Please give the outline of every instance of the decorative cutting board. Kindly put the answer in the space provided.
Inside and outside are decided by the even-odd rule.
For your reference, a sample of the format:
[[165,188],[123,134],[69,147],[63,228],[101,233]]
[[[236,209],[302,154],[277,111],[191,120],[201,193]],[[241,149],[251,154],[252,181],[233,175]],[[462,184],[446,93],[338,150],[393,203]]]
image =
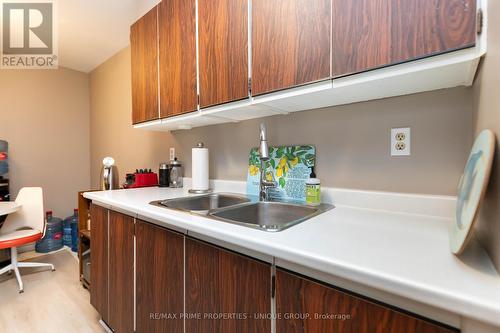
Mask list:
[[455,214],[455,219],[450,232],[450,247],[452,252],[459,255],[464,249],[468,241],[471,237],[473,228],[478,216],[479,207],[484,197],[487,187],[491,171],[495,148],[495,136],[491,130],[484,130],[477,137],[470,154],[462,177],[459,184],[457,204]]
[[[305,181],[309,179],[316,162],[316,150],[314,146],[310,145],[302,145],[300,146],[287,146],[269,147],[270,160],[266,162],[266,179],[269,181],[275,181],[277,186],[269,190],[269,195],[271,199],[280,199],[301,201],[305,201]],[[247,179],[247,193],[253,195],[259,195],[260,175],[260,171],[261,164],[259,156],[258,148],[253,148],[250,152]]]

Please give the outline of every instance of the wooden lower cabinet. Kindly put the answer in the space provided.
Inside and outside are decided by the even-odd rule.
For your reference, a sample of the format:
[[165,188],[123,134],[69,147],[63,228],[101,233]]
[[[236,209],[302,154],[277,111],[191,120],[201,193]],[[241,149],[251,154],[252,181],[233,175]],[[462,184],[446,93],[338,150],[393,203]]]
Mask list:
[[[114,332],[119,333],[181,332],[192,333],[264,333],[271,332],[271,297],[273,293],[270,264],[259,261],[178,233],[92,204],[91,208],[92,226],[91,255],[92,261],[90,295],[91,303]],[[446,333],[459,331],[335,288],[278,268],[275,277],[274,290],[276,309],[276,333]]]
[[269,319],[261,319],[254,316],[269,314],[271,310],[271,265],[186,237],[186,314],[201,317],[186,320],[186,332],[243,333],[252,333],[271,332],[271,323]]
[[110,210],[109,217],[109,283],[108,287],[109,303],[109,321],[108,323],[115,333],[128,333],[134,331],[134,231],[134,218]]
[[[379,333],[445,333],[458,332],[453,329],[440,326],[432,323],[366,300],[324,285],[301,277],[277,268],[276,277],[276,308],[278,316],[276,333]],[[330,316],[318,319],[317,315]]]
[[104,321],[108,323],[108,214],[109,210],[91,203],[90,211],[92,222],[92,237],[90,247],[91,264],[90,281],[90,303],[98,312]]
[[134,332],[134,238],[134,218],[91,204],[92,236],[90,246],[91,263],[90,282],[90,295],[91,303],[101,316],[103,320],[115,333],[125,333]]
[[138,220],[136,224],[136,269],[137,283],[136,287],[137,297],[137,323],[136,332],[143,333],[161,332],[170,333],[183,332],[183,320],[181,316],[183,312],[184,292],[184,236],[175,232]]

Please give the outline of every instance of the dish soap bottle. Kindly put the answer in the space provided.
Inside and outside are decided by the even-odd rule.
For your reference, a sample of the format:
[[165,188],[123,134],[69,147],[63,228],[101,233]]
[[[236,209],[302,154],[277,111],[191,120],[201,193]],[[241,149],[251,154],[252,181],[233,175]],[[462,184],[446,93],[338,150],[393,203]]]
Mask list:
[[311,178],[307,179],[305,184],[306,190],[306,202],[309,206],[310,205],[316,206],[321,204],[321,184],[320,179],[316,178],[314,171],[312,171],[310,176]]

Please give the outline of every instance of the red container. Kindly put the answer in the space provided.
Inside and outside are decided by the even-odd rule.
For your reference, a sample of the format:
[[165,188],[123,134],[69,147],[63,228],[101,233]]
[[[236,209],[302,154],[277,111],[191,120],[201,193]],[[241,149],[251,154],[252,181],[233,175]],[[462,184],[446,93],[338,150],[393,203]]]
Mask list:
[[127,188],[131,188],[148,187],[157,186],[158,184],[158,177],[157,173],[152,172],[150,173],[141,173],[127,174],[127,182],[124,187]]

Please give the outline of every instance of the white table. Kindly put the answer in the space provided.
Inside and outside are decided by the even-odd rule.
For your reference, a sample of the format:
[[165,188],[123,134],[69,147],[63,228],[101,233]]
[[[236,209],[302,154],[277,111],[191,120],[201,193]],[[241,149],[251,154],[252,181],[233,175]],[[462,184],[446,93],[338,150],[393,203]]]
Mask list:
[[21,208],[21,204],[14,202],[0,202],[0,216],[7,215],[13,213],[17,211]]

